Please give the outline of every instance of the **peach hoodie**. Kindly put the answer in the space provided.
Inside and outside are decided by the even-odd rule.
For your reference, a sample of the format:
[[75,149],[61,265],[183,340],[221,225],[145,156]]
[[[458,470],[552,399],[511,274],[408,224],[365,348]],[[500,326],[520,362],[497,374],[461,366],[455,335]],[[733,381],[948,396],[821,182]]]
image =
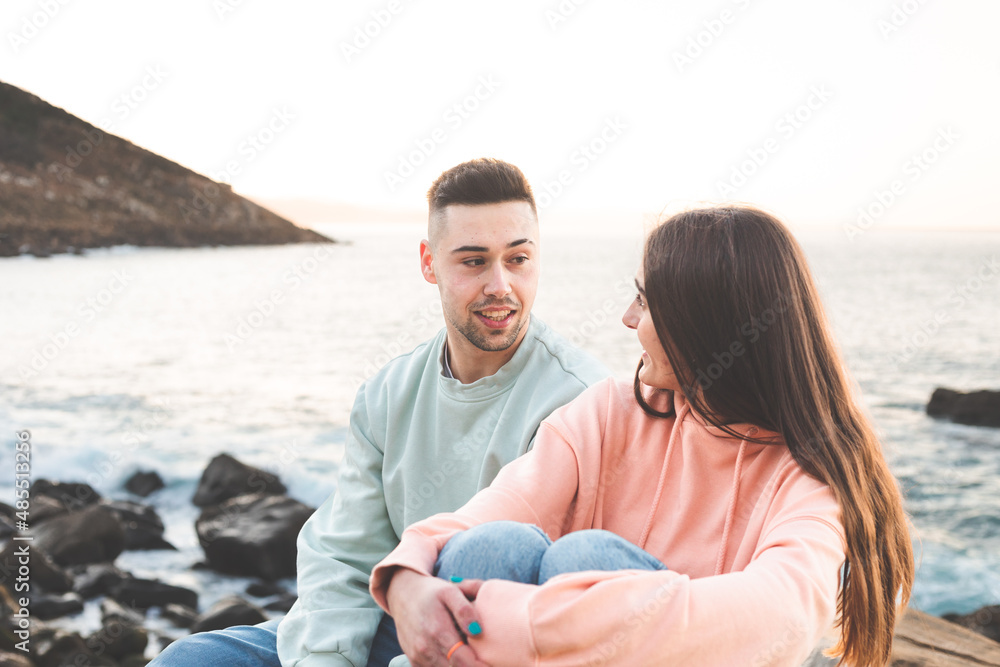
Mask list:
[[559,665],[670,665],[715,666],[800,665],[834,621],[839,578],[845,548],[839,509],[829,487],[804,473],[777,435],[743,423],[733,429],[749,437],[773,437],[774,444],[760,445],[731,437],[697,418],[679,392],[674,396],[675,418],[651,418],[639,409],[630,384],[609,380],[595,385],[542,422],[532,451],[506,466],[492,484],[455,513],[436,515],[407,528],[398,547],[372,572],[371,593],[384,610],[387,579],[396,566],[430,574],[442,547],[457,532],[487,521],[506,519],[538,525],[554,540],[567,533],[588,528],[607,529],[642,547],[668,565],[669,571],[584,572],[561,575],[540,586],[491,579],[483,585],[475,603],[483,632],[468,641],[482,660],[492,666]]

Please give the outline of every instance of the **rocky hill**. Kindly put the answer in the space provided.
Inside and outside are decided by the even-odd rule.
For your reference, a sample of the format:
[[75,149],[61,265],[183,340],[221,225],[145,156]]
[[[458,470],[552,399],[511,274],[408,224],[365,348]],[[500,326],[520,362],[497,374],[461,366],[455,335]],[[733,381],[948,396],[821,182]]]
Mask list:
[[305,229],[234,193],[229,186],[214,181],[92,125],[16,87],[0,82],[0,257],[29,253],[44,256],[54,253],[117,245],[190,247],[208,245],[251,245],[333,241],[311,230]]

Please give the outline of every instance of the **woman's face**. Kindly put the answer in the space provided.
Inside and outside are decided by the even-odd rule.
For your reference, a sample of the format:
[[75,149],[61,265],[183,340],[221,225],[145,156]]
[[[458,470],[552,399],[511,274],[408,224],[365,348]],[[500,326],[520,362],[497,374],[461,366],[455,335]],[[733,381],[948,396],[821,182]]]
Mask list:
[[652,387],[677,391],[681,390],[678,380],[657,335],[646,301],[643,267],[640,265],[635,278],[638,293],[635,300],[630,305],[623,316],[622,321],[627,327],[636,331],[643,350],[642,359],[643,365],[639,372],[639,378],[642,383]]

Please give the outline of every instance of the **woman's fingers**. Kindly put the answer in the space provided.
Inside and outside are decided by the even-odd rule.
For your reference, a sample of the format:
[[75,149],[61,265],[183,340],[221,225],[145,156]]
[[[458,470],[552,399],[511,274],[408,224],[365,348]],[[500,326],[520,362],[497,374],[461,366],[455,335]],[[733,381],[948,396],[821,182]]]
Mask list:
[[[447,655],[451,648],[455,648],[451,659],[464,645],[467,627],[459,632],[461,619],[470,617],[470,610],[461,608],[472,606],[463,593],[452,584],[431,576],[417,573],[411,570],[401,570],[392,576],[388,593],[389,605],[396,623],[398,640],[414,667],[443,667],[449,664]],[[472,663],[465,656],[462,665],[477,665],[474,658]]]
[[[441,595],[441,600],[448,609],[458,627],[464,635],[474,637],[480,635],[483,631],[479,622],[474,605],[466,596],[466,592],[461,586],[467,582],[463,581],[456,586],[451,587]],[[478,585],[473,590],[478,592]]]
[[484,582],[478,579],[470,579],[461,581],[456,586],[461,590],[468,600],[473,601],[475,600],[481,587]]
[[455,667],[489,667],[479,660],[472,648],[465,644],[463,644],[454,651],[448,665]]

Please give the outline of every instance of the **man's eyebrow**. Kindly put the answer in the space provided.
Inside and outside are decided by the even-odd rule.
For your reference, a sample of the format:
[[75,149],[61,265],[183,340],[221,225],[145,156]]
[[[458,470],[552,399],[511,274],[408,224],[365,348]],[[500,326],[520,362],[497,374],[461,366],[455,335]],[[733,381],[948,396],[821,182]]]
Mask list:
[[[482,253],[489,252],[489,248],[482,246],[465,245],[451,251],[453,254],[467,252],[480,252]],[[523,238],[511,242],[505,246],[509,249],[528,243],[535,244],[530,238]]]
[[640,293],[645,294],[645,290],[644,289],[639,283],[637,279],[634,280],[637,289]]

